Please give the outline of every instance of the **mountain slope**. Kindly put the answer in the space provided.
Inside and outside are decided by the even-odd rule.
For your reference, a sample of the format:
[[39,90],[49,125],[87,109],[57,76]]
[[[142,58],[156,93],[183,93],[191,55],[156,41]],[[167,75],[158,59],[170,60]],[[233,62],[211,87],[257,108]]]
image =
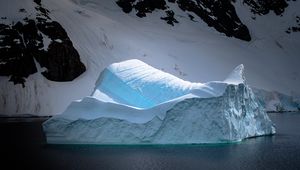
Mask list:
[[298,97],[286,95],[275,91],[268,91],[261,89],[253,88],[253,92],[260,103],[266,110],[267,111],[271,112],[275,112],[294,111],[292,112],[299,111],[300,109],[300,98]]
[[0,24],[0,53],[1,59],[0,76],[10,76],[10,80],[16,84],[20,83],[24,86],[25,78],[37,72],[36,62],[37,63],[46,70],[41,73],[48,79],[55,81],[71,81],[77,77],[85,71],[85,66],[81,63],[78,52],[73,46],[66,32],[58,22],[52,21],[48,14],[50,11],[43,7],[40,2],[34,1],[31,5],[35,8],[28,11],[24,7],[18,10],[10,7],[18,5],[15,3],[8,4],[9,10],[17,10],[14,12],[18,13],[18,20],[10,21],[12,16],[2,18],[3,23]]
[[[203,82],[219,79],[224,79],[232,67],[241,63],[247,68],[247,80],[249,85],[270,90],[276,90],[288,94],[299,95],[300,82],[299,78],[300,72],[298,68],[299,58],[300,37],[299,32],[293,31],[293,27],[298,27],[297,16],[300,16],[298,9],[300,5],[299,1],[284,1],[289,5],[284,7],[265,7],[265,3],[256,5],[260,1],[232,1],[229,5],[234,7],[237,16],[241,23],[247,27],[251,38],[249,42],[232,37],[212,26],[203,19],[206,15],[199,16],[194,12],[184,10],[178,5],[180,1],[172,2],[164,1],[169,8],[162,10],[155,9],[141,18],[137,16],[134,8],[130,13],[125,13],[116,1],[106,0],[53,0],[49,1],[41,1],[41,5],[49,11],[48,15],[53,21],[57,21],[65,30],[74,47],[78,52],[81,62],[86,66],[86,71],[71,82],[58,82],[50,81],[40,74],[45,71],[45,66],[36,64],[37,73],[29,75],[24,84],[24,88],[19,84],[15,85],[8,81],[10,77],[0,77],[1,94],[0,99],[0,114],[32,113],[44,115],[61,113],[71,101],[89,95],[92,91],[96,80],[102,70],[108,65],[114,62],[134,58],[139,59],[155,67],[190,81]],[[22,19],[17,11],[23,7],[27,12],[35,9],[31,0],[25,0],[21,2],[13,1],[1,1],[1,5],[4,9],[0,11],[2,17],[7,17],[5,22]],[[174,18],[178,23],[172,22],[174,26],[167,23],[172,17],[172,12],[165,13],[170,10],[174,11]],[[6,10],[7,4],[12,4],[16,10]],[[228,19],[227,22],[235,22],[235,19]],[[210,9],[202,6],[201,10]],[[170,16],[167,20],[161,19]]]

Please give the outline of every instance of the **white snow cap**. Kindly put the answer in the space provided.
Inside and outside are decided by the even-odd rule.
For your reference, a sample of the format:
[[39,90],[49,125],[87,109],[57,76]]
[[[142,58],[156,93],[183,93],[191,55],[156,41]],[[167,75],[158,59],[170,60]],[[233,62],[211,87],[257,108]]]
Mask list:
[[229,76],[223,81],[229,84],[232,84],[237,85],[243,83],[245,83],[246,79],[245,80],[244,69],[244,65],[242,64],[238,65],[229,75]]

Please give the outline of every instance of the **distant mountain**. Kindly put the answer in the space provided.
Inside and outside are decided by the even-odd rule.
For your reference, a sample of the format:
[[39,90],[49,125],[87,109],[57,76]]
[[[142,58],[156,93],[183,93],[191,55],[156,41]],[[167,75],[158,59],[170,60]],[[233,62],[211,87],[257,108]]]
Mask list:
[[231,69],[237,65],[244,64],[247,70],[247,83],[252,86],[295,96],[300,96],[300,72],[299,68],[300,38],[300,2],[295,0],[231,0],[227,1],[219,0],[210,1],[206,0],[53,0],[49,1],[37,0],[0,0],[0,114],[14,115],[19,114],[51,115],[61,113],[70,102],[91,94],[96,80],[102,70],[111,63],[131,59],[138,59],[164,71],[186,80],[194,82],[205,82],[224,79]]
[[275,91],[267,91],[262,89],[252,88],[253,92],[260,103],[266,110],[266,111],[273,112],[294,111],[300,111],[300,98],[298,97],[289,96]]

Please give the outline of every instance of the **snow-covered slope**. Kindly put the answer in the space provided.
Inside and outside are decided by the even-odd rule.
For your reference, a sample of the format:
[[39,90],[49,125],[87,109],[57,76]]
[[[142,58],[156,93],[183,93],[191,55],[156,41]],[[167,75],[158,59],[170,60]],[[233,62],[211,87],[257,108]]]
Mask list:
[[[196,82],[205,82],[217,79],[224,79],[233,67],[241,63],[247,67],[247,83],[255,87],[282,92],[288,94],[292,92],[296,95],[300,94],[299,66],[299,32],[293,32],[287,33],[288,29],[297,26],[300,1],[289,1],[287,6],[279,16],[271,10],[264,12],[253,14],[252,8],[241,0],[231,3],[235,9],[230,15],[235,16],[235,11],[238,18],[247,28],[251,37],[250,42],[227,36],[226,30],[232,27],[227,27],[220,32],[218,22],[210,21],[216,25],[208,26],[207,19],[202,19],[209,16],[214,19],[218,14],[198,16],[192,11],[184,10],[176,3],[165,1],[168,9],[174,11],[174,17],[178,22],[172,26],[160,17],[166,17],[165,10],[155,9],[142,18],[138,17],[135,10],[125,14],[116,1],[108,0],[52,0],[50,1],[41,1],[41,5],[49,11],[48,15],[53,21],[57,21],[64,28],[78,53],[82,62],[86,66],[86,71],[74,80],[70,82],[58,82],[50,81],[40,74],[46,69],[37,63],[37,73],[29,75],[24,84],[24,88],[19,84],[15,85],[8,81],[11,77],[4,76],[0,77],[0,114],[6,114],[11,115],[28,113],[40,115],[49,115],[61,113],[68,105],[72,101],[88,95],[93,91],[95,83],[101,71],[110,64],[119,61],[136,58],[164,71],[186,80]],[[0,6],[1,17],[8,17],[0,21],[9,24],[24,18],[24,14],[18,10],[24,8],[29,16],[31,12],[35,10],[36,3],[31,0],[2,0]],[[200,10],[210,11],[204,8]],[[189,15],[193,15],[192,21]]]
[[[113,64],[103,71],[98,82],[94,93],[90,96],[83,98],[82,100],[73,102],[61,115],[57,115],[49,119],[42,125],[47,138],[47,143],[70,144],[82,143],[93,144],[179,144],[202,143],[213,143],[237,141],[250,137],[271,134],[275,133],[275,128],[263,108],[258,104],[251,90],[245,83],[242,65],[238,66],[225,81],[216,81],[203,84],[184,81],[174,76],[156,69],[138,60],[131,60]],[[228,79],[232,83],[227,83]]]
[[253,88],[253,91],[257,98],[260,103],[266,110],[272,112],[272,111],[276,112],[293,111],[299,111],[300,109],[300,98],[296,96],[291,96],[287,95],[274,91],[268,91],[261,89]]

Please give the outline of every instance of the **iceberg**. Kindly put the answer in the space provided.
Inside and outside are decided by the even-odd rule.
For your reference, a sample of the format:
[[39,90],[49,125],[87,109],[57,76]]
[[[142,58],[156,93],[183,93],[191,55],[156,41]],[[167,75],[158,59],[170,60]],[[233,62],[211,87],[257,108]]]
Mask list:
[[265,111],[255,97],[251,89],[246,83],[243,64],[236,67],[224,81],[214,81],[206,83],[194,83],[186,81],[157,69],[139,60],[133,59],[118,63],[114,63],[102,71],[96,83],[94,91],[91,95],[77,101],[72,102],[65,111],[61,114],[54,116],[43,123],[43,129],[46,135],[47,143],[54,144],[189,144],[212,143],[235,142],[251,137],[274,134],[275,128]]

